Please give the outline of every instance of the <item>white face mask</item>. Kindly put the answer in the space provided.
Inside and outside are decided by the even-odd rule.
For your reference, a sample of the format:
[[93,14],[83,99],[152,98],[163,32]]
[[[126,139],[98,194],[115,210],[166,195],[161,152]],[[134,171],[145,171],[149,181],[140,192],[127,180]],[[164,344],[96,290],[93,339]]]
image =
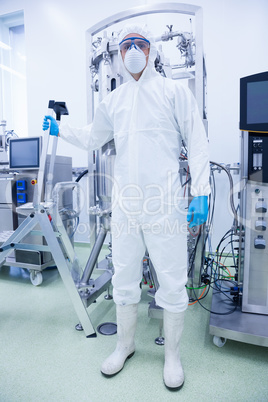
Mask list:
[[136,48],[133,46],[127,51],[125,56],[124,61],[125,66],[130,73],[135,74],[139,73],[145,68],[146,64],[146,57],[143,51],[138,48]]

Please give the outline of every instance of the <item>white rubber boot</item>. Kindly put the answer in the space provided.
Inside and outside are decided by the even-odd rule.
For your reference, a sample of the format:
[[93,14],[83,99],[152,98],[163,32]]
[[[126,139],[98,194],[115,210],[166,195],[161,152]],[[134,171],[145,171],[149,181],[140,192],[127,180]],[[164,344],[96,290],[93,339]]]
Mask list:
[[179,342],[183,331],[184,321],[184,312],[178,313],[172,313],[164,309],[164,325],[165,347],[165,354],[164,377],[164,382],[167,388],[171,390],[177,390],[181,388],[184,382],[184,374],[182,366],[180,361],[179,348]]
[[117,343],[115,351],[105,360],[101,367],[101,371],[104,375],[108,376],[112,376],[116,374],[121,371],[127,358],[133,357],[135,351],[135,347],[134,338],[136,329],[137,317],[138,304],[133,304],[131,305],[122,306],[118,305],[116,306],[117,322]]

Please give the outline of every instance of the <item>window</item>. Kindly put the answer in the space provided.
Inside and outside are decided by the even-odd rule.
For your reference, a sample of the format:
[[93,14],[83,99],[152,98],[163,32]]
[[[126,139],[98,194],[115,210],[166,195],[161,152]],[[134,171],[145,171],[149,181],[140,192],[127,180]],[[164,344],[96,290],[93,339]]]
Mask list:
[[25,45],[24,22],[24,16],[22,11],[0,16],[0,120],[6,120],[6,130],[13,130],[20,137],[28,136],[27,123],[27,105],[26,82],[26,68]]

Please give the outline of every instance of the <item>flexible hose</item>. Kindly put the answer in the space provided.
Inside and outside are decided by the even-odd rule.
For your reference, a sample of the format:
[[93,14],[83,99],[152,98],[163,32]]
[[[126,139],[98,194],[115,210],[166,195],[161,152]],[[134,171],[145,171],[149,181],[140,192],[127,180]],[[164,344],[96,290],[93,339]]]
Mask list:
[[82,178],[82,177],[88,173],[88,169],[84,170],[76,179],[75,182],[79,182]]
[[234,204],[233,191],[233,180],[231,175],[227,168],[226,168],[222,165],[216,162],[210,161],[210,163],[219,167],[227,173],[229,179],[230,185],[230,204],[234,217],[234,226],[236,230],[238,226],[238,218],[236,209]]

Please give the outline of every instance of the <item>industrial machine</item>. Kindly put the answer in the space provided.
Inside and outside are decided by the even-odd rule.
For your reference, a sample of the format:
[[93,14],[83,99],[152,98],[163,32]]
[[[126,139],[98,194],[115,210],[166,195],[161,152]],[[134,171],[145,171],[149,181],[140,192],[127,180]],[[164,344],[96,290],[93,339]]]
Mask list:
[[[51,136],[47,133],[44,138],[40,161],[32,150],[40,151],[37,139],[33,139],[32,149],[27,159],[29,164],[30,155],[33,155],[29,169],[39,166],[38,173],[32,200],[24,203],[16,208],[16,212],[25,217],[20,224],[0,246],[0,267],[8,262],[11,254],[20,252],[24,253],[33,252],[51,253],[54,263],[57,267],[79,318],[80,323],[77,329],[84,329],[87,337],[96,336],[88,314],[87,308],[102,292],[108,288],[111,281],[112,272],[107,270],[96,279],[92,279],[91,275],[95,265],[96,248],[98,248],[98,241],[93,247],[88,262],[83,271],[75,253],[71,239],[68,233],[69,226],[63,223],[65,214],[70,219],[74,219],[80,215],[80,187],[78,181],[57,182],[54,186],[54,177],[56,177],[57,158],[56,154],[58,137]],[[68,112],[64,102],[49,101],[49,106],[56,114],[56,120],[60,121],[61,115]],[[17,141],[12,148],[11,157],[16,155],[15,161],[11,162],[12,168],[24,165],[23,159],[17,152],[19,146]],[[19,191],[18,200],[27,201],[25,192],[26,186],[26,180],[20,180],[18,185]],[[66,207],[65,199],[72,202],[75,197],[74,210]],[[49,141],[53,141],[51,157],[47,156]],[[37,237],[44,239],[42,243],[30,240]]]
[[239,240],[236,285],[229,284],[226,291],[236,299],[236,303],[226,303],[223,292],[214,292],[212,302],[212,311],[210,319],[210,332],[214,337],[214,343],[218,346],[223,346],[227,339],[231,339],[263,346],[268,346],[268,328],[267,324],[268,306],[268,276],[267,263],[268,259],[267,244],[268,168],[267,158],[268,142],[268,72],[265,72],[241,78],[240,83],[240,119],[241,141],[241,160],[240,215],[239,224],[236,229]]
[[[29,203],[33,202],[34,193],[36,188],[40,165],[40,159],[42,144],[42,137],[15,138],[11,137],[4,143],[9,145],[4,149],[7,156],[6,163],[1,166],[0,175],[0,243],[6,241],[25,219],[25,215],[21,214],[19,208]],[[16,249],[5,261],[5,266],[10,266],[28,269],[30,272],[30,279],[33,285],[37,286],[42,283],[42,270],[55,265],[51,253],[32,249],[30,246],[27,250],[23,249]],[[56,156],[55,165],[55,173],[53,177],[53,186],[59,182],[72,180],[72,161],[70,157]],[[62,218],[70,237],[72,236],[73,228],[73,219],[64,212],[72,210],[72,195],[70,191],[64,194],[61,200],[59,207],[62,212]],[[44,200],[44,193],[49,171],[50,156],[48,156],[46,162],[44,173],[44,181],[41,190],[41,199]],[[41,235],[29,236],[23,240],[30,244],[44,244],[44,240]]]
[[4,120],[2,120],[0,124],[1,129],[2,127],[2,131],[0,134],[0,167],[7,167],[8,165],[8,148],[9,142],[11,138],[17,138],[17,136],[14,132],[14,130],[6,130],[6,121]]

